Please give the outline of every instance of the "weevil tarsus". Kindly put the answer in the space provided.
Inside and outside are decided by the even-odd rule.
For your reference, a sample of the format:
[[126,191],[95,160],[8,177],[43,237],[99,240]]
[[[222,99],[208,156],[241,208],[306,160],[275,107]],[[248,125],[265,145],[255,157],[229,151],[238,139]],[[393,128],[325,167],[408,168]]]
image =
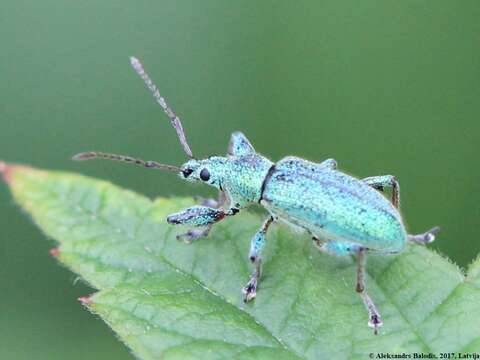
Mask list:
[[190,244],[194,241],[201,238],[206,237],[208,236],[213,225],[209,225],[201,228],[194,228],[190,229],[184,233],[176,235],[176,239],[179,240],[183,240],[185,243]]
[[256,296],[258,285],[259,280],[261,276],[262,268],[262,259],[258,258],[255,263],[255,268],[253,274],[248,282],[242,290],[243,297],[243,301],[246,303],[254,299]]
[[440,227],[437,226],[421,234],[413,234],[415,235],[410,234],[407,236],[408,240],[408,241],[424,245],[430,243],[434,241],[437,233],[440,231]]
[[254,271],[249,281],[243,289],[242,291],[244,296],[244,302],[247,302],[255,298],[259,280],[261,276],[262,272],[262,261],[261,254],[266,242],[266,234],[270,226],[274,220],[273,216],[269,216],[264,222],[261,227],[257,232],[252,238],[248,257],[255,267]]

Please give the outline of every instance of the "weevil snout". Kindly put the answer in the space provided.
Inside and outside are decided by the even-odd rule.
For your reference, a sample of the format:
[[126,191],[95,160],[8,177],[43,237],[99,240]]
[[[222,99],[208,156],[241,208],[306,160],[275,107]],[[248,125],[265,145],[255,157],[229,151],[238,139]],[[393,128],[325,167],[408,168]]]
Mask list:
[[184,178],[188,178],[193,172],[194,170],[190,168],[186,168],[182,170],[182,173]]
[[222,181],[222,176],[225,166],[225,159],[221,157],[211,157],[206,159],[201,160],[191,159],[181,166],[181,170],[180,175],[181,178],[191,182],[200,181],[219,188]]
[[198,176],[197,171],[200,165],[200,161],[199,160],[191,159],[182,165],[181,168],[180,177],[187,180],[188,181],[193,181],[198,180]]

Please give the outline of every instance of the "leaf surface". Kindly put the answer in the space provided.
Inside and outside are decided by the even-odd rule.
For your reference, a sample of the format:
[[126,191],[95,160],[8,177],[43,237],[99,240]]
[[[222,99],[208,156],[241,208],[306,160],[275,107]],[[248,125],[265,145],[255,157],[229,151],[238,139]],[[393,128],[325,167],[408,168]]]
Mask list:
[[471,352],[480,350],[480,257],[473,263],[465,276],[453,263],[427,248],[413,244],[401,255],[369,258],[367,287],[383,318],[384,325],[376,337],[367,326],[367,316],[360,298],[355,292],[355,263],[349,258],[336,258],[317,252],[308,236],[296,234],[281,225],[274,225],[268,235],[264,259],[264,273],[256,299],[252,303],[243,304],[240,288],[247,282],[252,269],[248,259],[249,240],[260,226],[262,219],[245,211],[214,226],[209,237],[188,245],[175,239],[175,235],[186,230],[166,224],[166,215],[194,204],[192,199],[179,198],[151,200],[106,182],[68,173],[43,171],[25,167],[1,165],[0,169],[16,200],[32,217],[45,234],[58,242],[57,258],[99,291],[93,295],[82,299],[85,305],[104,320],[135,355],[143,359],[286,359],[353,358],[364,359],[370,353],[433,352]]

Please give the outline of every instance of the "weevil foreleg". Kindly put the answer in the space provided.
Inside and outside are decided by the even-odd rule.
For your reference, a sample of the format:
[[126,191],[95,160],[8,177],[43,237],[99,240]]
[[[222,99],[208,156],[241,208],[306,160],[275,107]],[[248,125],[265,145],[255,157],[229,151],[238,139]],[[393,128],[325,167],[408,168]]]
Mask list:
[[437,226],[433,228],[422,234],[410,235],[409,233],[408,237],[407,237],[409,241],[425,245],[426,244],[433,242],[435,239],[435,235],[440,231],[440,227]]
[[378,328],[382,326],[383,323],[374,303],[366,291],[365,280],[366,256],[365,251],[366,253],[366,248],[359,248],[357,254],[357,260],[358,264],[357,271],[357,279],[356,290],[359,294],[363,301],[369,315],[369,320],[368,325],[374,329],[374,333],[378,335]]
[[[185,241],[186,243],[190,243],[202,237],[208,236],[213,225],[212,224],[202,228],[196,228],[190,229],[185,233],[177,235],[177,239]],[[225,192],[219,189],[218,199],[209,198],[205,198],[197,196],[193,198],[203,206],[219,209],[221,207],[227,202],[227,197]]]
[[232,216],[240,211],[236,208],[232,208],[226,211],[223,209],[219,209],[203,206],[193,206],[178,213],[172,214],[167,217],[167,222],[171,224],[176,224],[189,225],[200,228],[202,229],[193,229],[184,234],[177,235],[177,239],[182,239],[189,243],[198,238],[207,235],[214,224],[222,220],[228,216]]
[[398,182],[394,176],[390,175],[385,175],[383,176],[375,176],[364,178],[363,181],[374,188],[378,190],[383,192],[384,188],[388,186],[392,188],[392,198],[391,200],[393,205],[398,209],[400,202],[400,187]]
[[264,247],[266,239],[266,233],[269,227],[274,220],[274,218],[270,216],[269,218],[265,220],[262,226],[258,232],[252,238],[250,247],[249,256],[250,261],[255,265],[255,269],[249,281],[243,289],[242,291],[244,296],[244,302],[247,302],[255,298],[259,280],[261,276],[262,272],[262,265],[261,252]]
[[226,193],[224,191],[220,190],[219,189],[218,195],[218,199],[210,198],[204,198],[200,196],[196,196],[195,195],[194,200],[199,202],[201,204],[199,205],[215,208],[219,208],[223,206],[227,201]]
[[190,229],[186,232],[181,234],[176,235],[177,240],[182,240],[186,243],[189,244],[198,239],[204,237],[208,236],[213,225],[209,225],[202,228],[196,228]]
[[227,153],[232,156],[238,156],[250,154],[254,154],[255,150],[250,142],[243,133],[237,131],[231,134],[230,143],[229,141],[228,149]]

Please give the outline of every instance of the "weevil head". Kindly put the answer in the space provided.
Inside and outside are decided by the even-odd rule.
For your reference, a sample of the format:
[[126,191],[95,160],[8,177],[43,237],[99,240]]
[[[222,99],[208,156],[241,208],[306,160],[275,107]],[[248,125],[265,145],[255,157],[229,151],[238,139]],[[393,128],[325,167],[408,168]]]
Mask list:
[[199,160],[195,159],[191,159],[181,166],[180,177],[190,182],[195,182],[197,181],[205,183],[220,189],[224,180],[224,175],[228,160],[222,157],[210,157],[210,158]]
[[268,172],[273,164],[269,160],[262,156],[255,153],[240,156],[218,157],[216,156],[201,160],[192,159],[181,166],[180,177],[188,181],[192,182],[196,181],[206,183],[226,192],[232,203],[231,205],[237,207],[241,207],[250,202],[256,202],[260,201],[262,192],[262,186]]

